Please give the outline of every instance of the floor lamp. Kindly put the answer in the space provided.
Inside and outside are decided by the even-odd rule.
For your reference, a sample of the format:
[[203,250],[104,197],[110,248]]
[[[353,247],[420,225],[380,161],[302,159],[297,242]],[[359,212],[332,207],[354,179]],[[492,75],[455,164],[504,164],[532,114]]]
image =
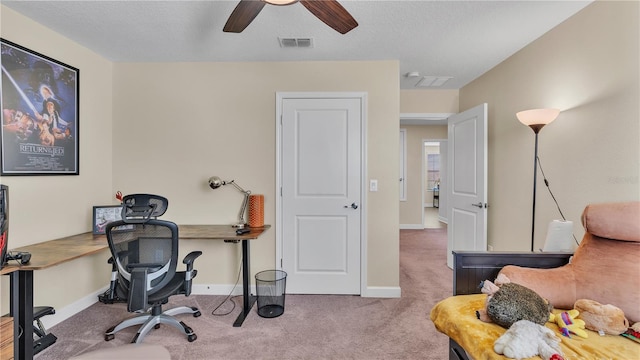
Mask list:
[[535,214],[536,200],[537,171],[538,153],[538,133],[543,127],[556,119],[560,111],[556,109],[533,109],[519,112],[516,115],[519,121],[523,124],[530,127],[535,132],[535,139],[533,183],[532,221],[531,238],[531,251],[534,251]]

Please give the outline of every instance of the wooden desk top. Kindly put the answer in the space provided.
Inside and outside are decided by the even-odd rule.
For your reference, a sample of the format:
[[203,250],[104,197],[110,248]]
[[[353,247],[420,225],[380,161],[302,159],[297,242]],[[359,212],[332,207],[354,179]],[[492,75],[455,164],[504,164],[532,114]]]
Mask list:
[[[32,256],[29,263],[21,266],[12,261],[0,271],[3,274],[18,270],[37,270],[50,267],[85,256],[94,254],[108,248],[106,235],[95,235],[89,232],[79,234],[13,249],[12,252],[29,252]],[[249,240],[256,239],[265,231],[270,228],[270,224],[259,228],[251,228],[249,233],[241,235],[235,233],[235,228],[230,225],[179,225],[179,235],[181,240],[191,240],[195,239],[208,240]]]
[[265,231],[270,228],[270,225],[264,225],[263,227],[249,228],[251,232],[241,235],[235,234],[236,228],[230,225],[179,225],[179,233],[180,239],[201,239],[224,240],[247,240],[256,239]]

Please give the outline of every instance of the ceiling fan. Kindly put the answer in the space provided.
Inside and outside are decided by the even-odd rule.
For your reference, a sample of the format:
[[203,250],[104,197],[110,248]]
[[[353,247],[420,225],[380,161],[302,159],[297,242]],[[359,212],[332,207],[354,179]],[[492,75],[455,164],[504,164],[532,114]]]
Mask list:
[[357,22],[349,13],[346,9],[335,0],[241,0],[231,14],[223,29],[224,32],[240,33],[253,21],[267,3],[274,5],[289,5],[299,1],[304,6],[319,19],[332,28],[342,34],[346,33],[358,26]]

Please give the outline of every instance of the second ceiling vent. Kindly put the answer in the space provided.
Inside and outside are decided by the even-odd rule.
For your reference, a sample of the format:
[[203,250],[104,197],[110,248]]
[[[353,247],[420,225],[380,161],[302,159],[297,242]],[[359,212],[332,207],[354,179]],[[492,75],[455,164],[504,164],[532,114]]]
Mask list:
[[280,46],[283,48],[309,48],[313,47],[313,39],[311,38],[278,38],[279,40]]

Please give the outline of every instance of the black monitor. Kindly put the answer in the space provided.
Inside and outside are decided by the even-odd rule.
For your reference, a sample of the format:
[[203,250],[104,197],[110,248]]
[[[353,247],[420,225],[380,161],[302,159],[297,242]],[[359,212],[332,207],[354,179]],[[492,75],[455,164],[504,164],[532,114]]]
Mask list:
[[8,186],[0,184],[0,269],[6,265],[7,261],[8,244],[9,216],[8,193]]

